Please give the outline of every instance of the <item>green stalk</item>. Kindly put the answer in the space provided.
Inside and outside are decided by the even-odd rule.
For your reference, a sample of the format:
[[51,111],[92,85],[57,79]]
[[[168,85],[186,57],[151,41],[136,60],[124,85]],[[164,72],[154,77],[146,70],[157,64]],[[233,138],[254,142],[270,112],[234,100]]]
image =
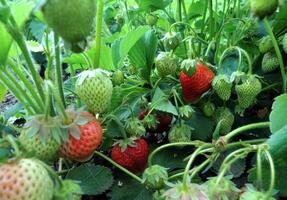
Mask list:
[[258,122],[260,123],[255,123],[243,126],[236,129],[227,134],[228,135],[223,136],[225,141],[228,141],[233,137],[239,134],[240,133],[253,129],[261,129],[270,127],[270,122]]
[[257,151],[257,188],[261,188],[262,184],[262,162],[261,158],[262,148],[259,147]]
[[276,54],[279,60],[280,67],[281,73],[283,84],[283,93],[286,93],[287,85],[287,81],[286,72],[284,64],[282,55],[277,41],[270,25],[267,19],[268,18],[264,18],[263,23],[264,21],[264,25],[268,33],[271,38]]
[[21,95],[33,109],[36,113],[41,113],[41,109],[37,106],[33,100],[29,97],[27,93],[15,78],[14,76],[13,76],[4,68],[1,73],[3,73],[2,76],[6,76],[7,78],[11,83],[12,84],[17,88]]
[[47,82],[47,83],[51,90],[53,94],[53,96],[55,100],[59,107],[60,112],[64,120],[64,123],[67,124],[71,123],[72,120],[70,119],[65,111],[65,107],[62,101],[61,100],[60,93],[59,95],[59,90],[55,88],[53,84],[51,83],[53,82]]
[[50,88],[47,83],[45,86],[45,101],[46,99],[45,106],[45,113],[44,111],[45,115],[45,119],[48,120],[48,118],[50,115],[51,107],[50,109],[51,103]]
[[[228,155],[224,160],[222,165],[221,166],[220,175],[219,173],[218,178],[216,182],[216,185],[218,185],[226,173],[226,172],[234,162],[238,161],[236,160],[243,158],[241,157],[246,157],[253,149],[251,147],[247,147],[235,151]],[[234,157],[233,159],[231,158]]]
[[270,176],[270,184],[267,194],[266,199],[268,199],[272,197],[273,195],[273,191],[275,184],[275,179],[276,177],[275,172],[275,168],[273,160],[271,155],[269,151],[267,150],[264,151],[266,155],[269,162],[271,175]]
[[6,25],[6,27],[9,32],[18,45],[26,61],[28,68],[31,73],[33,80],[36,86],[38,92],[43,100],[44,100],[44,94],[42,86],[42,80],[39,74],[36,70],[32,56],[27,47],[24,37],[20,31],[16,23],[14,25],[14,22],[11,26],[11,24]]
[[43,101],[41,99],[39,95],[40,94],[37,94],[34,88],[34,87],[29,80],[25,75],[21,69],[21,66],[17,66],[11,59],[8,60],[9,64],[9,65],[14,72],[19,78],[23,83],[28,90],[31,94],[34,99],[37,103],[40,108],[43,109],[44,107]]
[[55,33],[54,34],[54,46],[55,52],[56,70],[56,74],[57,86],[59,91],[60,97],[65,108],[66,106],[64,94],[63,85],[63,79],[62,74],[63,74],[62,70],[61,61],[61,56],[59,40],[59,36]]
[[177,0],[177,9],[179,17],[178,15],[179,18],[179,21],[182,21],[182,13],[181,0]]
[[[71,74],[71,78],[74,86],[75,86],[76,82],[74,78],[76,77],[76,72],[73,65],[71,65],[73,64],[69,65]],[[81,106],[81,102],[77,95],[76,96],[76,103],[77,107],[80,107]]]
[[143,180],[139,177],[123,167],[115,162],[111,159],[103,154],[97,151],[95,151],[95,154],[101,157],[112,164],[112,165],[116,167],[131,177],[141,183],[143,183]]
[[[18,90],[18,88],[17,88],[6,78],[2,75],[0,77],[0,81],[2,81],[2,82],[12,93],[20,102],[26,105],[27,104],[22,95]],[[27,110],[27,112],[31,114],[35,114],[35,111],[32,111],[30,107],[29,106],[25,106]],[[0,73],[1,75],[1,70]]]
[[[208,6],[209,3],[207,1],[205,4],[203,16],[201,30],[200,35],[201,37],[204,33],[205,29],[205,21],[207,16]],[[199,54],[201,53],[202,44],[200,43],[199,42],[198,49]],[[200,55],[196,55],[199,56],[200,56]]]
[[188,185],[187,180],[190,168],[193,162],[198,155],[201,154],[201,150],[206,146],[202,146],[198,148],[197,148],[192,155],[189,160],[185,168],[184,174],[183,177],[183,189],[184,191],[188,191]]
[[185,3],[185,0],[181,0],[183,11],[184,17],[187,24],[189,20],[188,18],[187,11]]
[[98,0],[97,10],[96,25],[96,44],[95,57],[93,69],[99,68],[100,61],[101,45],[101,33],[102,29],[103,15],[104,4],[103,0]]
[[210,41],[214,36],[214,16],[213,7],[213,3],[212,1],[214,0],[209,0],[209,16],[210,14],[209,19],[210,17],[209,21],[210,19]]
[[183,142],[171,143],[163,145],[155,149],[149,156],[148,162],[148,166],[151,166],[152,165],[152,161],[155,155],[159,152],[165,149],[173,147],[191,146],[195,146],[196,147],[200,146],[205,143],[198,141],[194,141],[192,142]]

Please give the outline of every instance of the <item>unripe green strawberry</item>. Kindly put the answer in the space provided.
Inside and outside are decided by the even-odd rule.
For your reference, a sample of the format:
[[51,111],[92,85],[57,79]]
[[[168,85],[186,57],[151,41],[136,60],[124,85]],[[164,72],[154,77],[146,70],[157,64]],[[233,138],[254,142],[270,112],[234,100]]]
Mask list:
[[260,81],[257,77],[253,75],[247,78],[248,79],[243,80],[242,84],[236,85],[235,89],[237,93],[239,103],[239,107],[242,109],[246,109],[250,107],[254,102],[255,101],[257,96],[261,91],[262,89],[262,85]]
[[231,95],[232,84],[228,76],[226,75],[219,75],[215,77],[212,83],[213,88],[219,97],[224,101],[230,100],[229,99]]
[[207,102],[203,105],[203,112],[206,117],[210,117],[213,116],[213,115],[215,111],[215,107],[214,103],[213,103],[209,101]]
[[128,133],[130,137],[140,137],[145,135],[146,131],[146,130],[142,122],[142,121],[135,117],[128,119],[125,125],[125,129],[127,133]]
[[151,26],[154,26],[157,22],[158,21],[158,17],[157,16],[153,14],[150,14],[146,16],[146,23]]
[[245,190],[240,196],[240,200],[275,200],[275,198],[271,197],[267,198],[267,194],[259,191],[252,185],[251,184],[247,184]]
[[170,143],[181,142],[189,142],[191,140],[191,136],[193,128],[185,124],[177,124],[171,129],[168,135],[168,139]]
[[264,54],[265,53],[266,53],[271,50],[272,50],[273,46],[272,40],[271,40],[270,36],[266,36],[262,38],[259,44],[259,48],[260,52]]
[[53,182],[48,173],[46,169],[40,164],[34,160],[30,159],[20,159],[15,161],[0,165],[0,199],[3,200],[53,200],[53,191],[54,187]]
[[218,124],[221,120],[221,124],[220,129],[219,131],[221,135],[223,135],[231,131],[233,123],[234,123],[235,118],[233,114],[229,109],[230,108],[223,107],[219,107],[221,108],[216,109],[215,114],[215,122]]
[[269,52],[265,54],[262,61],[262,70],[265,72],[271,72],[277,69],[280,65],[279,60],[274,52]]
[[57,160],[58,156],[58,152],[60,145],[55,139],[50,136],[49,137],[45,142],[42,142],[40,138],[41,136],[38,134],[34,135],[33,137],[29,138],[29,132],[24,130],[21,133],[19,140],[25,149],[26,150],[29,152],[34,153],[36,157],[42,160],[47,161],[53,161]]
[[168,200],[209,200],[208,195],[205,193],[204,188],[203,186],[197,184],[191,183],[188,184],[186,189],[183,184],[184,183],[177,183],[176,185],[172,186],[173,187],[164,192],[163,196],[166,197],[163,199]]
[[176,72],[178,68],[177,60],[175,56],[168,54],[170,53],[162,52],[157,56],[157,57],[155,60],[155,66],[159,76],[164,77],[170,75],[174,75]]
[[96,12],[96,2],[93,0],[47,0],[45,4],[43,5],[42,9],[45,19],[50,27],[66,41],[73,44],[80,42],[86,39],[90,34],[94,25],[94,20]]
[[180,37],[179,33],[171,32],[170,32],[166,33],[166,34],[162,40],[165,47],[166,48],[169,50],[174,50],[179,46],[181,41],[181,37]]
[[277,0],[267,0],[269,1],[263,0],[251,0],[251,8],[253,15],[259,17],[261,19],[265,18],[264,17],[272,15],[277,9],[278,5],[279,5],[279,1]]
[[[59,119],[55,118],[46,118],[43,114],[38,116],[34,117],[28,121],[24,126],[19,137],[19,141],[26,151],[32,154],[39,159],[45,161],[56,161],[59,157],[58,151],[60,146],[60,139],[57,141],[55,137],[57,134],[61,133],[60,125],[56,125]],[[57,137],[60,138],[60,136]]]
[[112,80],[112,81],[115,86],[120,85],[124,82],[124,73],[122,71],[118,70],[117,71],[113,73]]
[[284,52],[287,54],[287,33],[286,33],[283,38],[282,43]]
[[191,119],[194,112],[195,112],[193,108],[191,106],[187,105],[183,106],[179,108],[179,113],[180,117],[182,117],[184,119]]
[[143,174],[143,182],[144,184],[147,188],[156,190],[160,189],[164,186],[168,179],[168,174],[167,169],[161,166],[157,165],[153,165],[145,170]]
[[112,95],[113,87],[112,81],[110,79],[107,72],[99,69],[95,69],[97,70],[91,70],[82,72],[79,77],[76,83],[76,92],[79,96],[82,101],[85,102],[86,105],[89,110],[94,113],[104,113],[108,108],[110,104]]
[[219,183],[217,183],[218,179],[218,177],[213,177],[208,180],[208,181],[204,183],[206,193],[207,193],[210,198],[211,199],[218,200],[225,199],[232,200],[236,200],[238,199],[240,190],[236,187],[235,183],[234,183],[230,180],[226,178],[222,178]]

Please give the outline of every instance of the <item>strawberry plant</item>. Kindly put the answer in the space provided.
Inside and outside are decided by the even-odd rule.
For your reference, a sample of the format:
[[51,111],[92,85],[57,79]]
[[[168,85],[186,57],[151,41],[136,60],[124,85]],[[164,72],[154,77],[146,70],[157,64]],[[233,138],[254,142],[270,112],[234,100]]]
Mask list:
[[287,47],[287,0],[233,0],[192,0],[44,0],[40,1],[26,0],[0,0],[0,200],[90,200],[94,199],[129,200],[212,200],[287,199],[287,144],[287,80],[286,69]]

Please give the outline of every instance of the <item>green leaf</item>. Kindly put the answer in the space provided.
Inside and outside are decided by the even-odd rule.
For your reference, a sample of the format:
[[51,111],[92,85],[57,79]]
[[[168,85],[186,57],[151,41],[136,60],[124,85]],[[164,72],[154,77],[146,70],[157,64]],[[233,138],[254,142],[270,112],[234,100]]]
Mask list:
[[109,189],[112,185],[113,183],[113,179],[112,172],[108,168],[101,166],[96,166],[92,164],[84,164],[69,171],[66,177],[68,179],[76,181],[80,186],[82,190],[82,194],[89,195],[98,195],[104,192]]
[[[14,16],[15,20],[19,27],[21,27],[26,20],[33,8],[33,2],[28,0],[21,0],[17,1],[13,1],[13,2],[10,7],[11,11],[12,14],[13,12],[13,18]],[[6,61],[8,55],[13,41],[12,38],[7,31],[4,24],[0,22],[0,36],[1,40],[0,51],[0,64],[4,64]]]
[[[266,143],[269,147],[268,149],[272,157],[275,167],[275,189],[279,190],[280,196],[285,197],[287,197],[287,175],[286,171],[287,167],[287,142],[286,144],[287,138],[287,125],[275,133],[268,139]],[[263,181],[263,185],[265,189],[268,189],[270,182],[270,170],[268,161],[264,158],[262,165]],[[249,179],[254,182],[256,181],[256,168],[253,168],[249,173]]]
[[[111,70],[115,69],[112,61],[112,55],[111,48],[104,44],[102,44],[101,47],[100,66],[98,66],[102,69]],[[63,61],[64,63],[73,64],[79,64],[83,65],[88,66],[88,64],[82,54],[72,54],[69,56],[64,58]],[[94,45],[92,48],[87,51],[87,53],[89,57],[92,63],[95,57],[96,48]]]
[[[246,159],[239,159],[233,163],[230,167],[226,174],[227,175],[232,175],[232,177],[237,178],[241,176],[244,172],[246,168]],[[220,170],[222,164],[225,158],[236,149],[232,149],[234,150],[229,150],[222,153],[220,155],[214,163],[213,162],[212,169],[218,174]]]
[[287,6],[286,1],[280,8],[280,9],[279,13],[276,16],[274,21],[272,25],[273,27],[273,31],[277,34],[285,30],[286,30],[287,26],[286,22],[287,14]]
[[5,22],[6,24],[11,14],[11,11],[9,7],[7,6],[0,6],[0,21],[5,24]]
[[4,99],[7,93],[7,91],[5,87],[0,83],[0,105],[1,103]]
[[272,133],[275,133],[286,125],[287,125],[287,120],[286,116],[287,110],[287,93],[276,98],[274,104],[273,102],[272,111],[270,115],[270,120],[271,124],[270,128]]
[[149,9],[155,10],[159,9],[163,9],[167,6],[173,1],[171,0],[155,0],[157,1],[153,0],[136,0],[137,4],[138,4],[140,9],[144,10]]
[[129,179],[125,178],[122,183],[124,185],[120,186],[116,185],[112,188],[112,191],[108,194],[111,199],[112,200],[149,200],[153,199],[152,196],[153,193],[147,190],[144,185],[134,180]]
[[[185,147],[187,148],[178,148],[174,147],[172,148],[166,149],[161,151],[156,154],[152,161],[152,164],[156,164],[162,166],[171,170],[183,168],[186,166],[186,162],[182,161],[185,160],[183,159],[190,155],[191,151],[191,148]],[[172,159],[172,163],[171,161]]]
[[129,53],[129,58],[132,64],[138,68],[139,68],[141,72],[141,76],[148,82],[149,82],[151,71],[154,63],[154,59],[156,55],[156,52],[158,44],[158,40],[156,35],[153,30],[149,30],[149,31],[145,33],[144,37],[141,38],[135,45],[131,50]]
[[178,116],[178,113],[176,107],[166,98],[166,94],[158,87],[156,90],[152,100],[152,106],[157,110],[164,112],[170,113],[176,116]]
[[114,65],[115,65],[117,69],[122,63],[127,56],[132,47],[136,44],[139,39],[149,30],[149,27],[147,26],[142,26],[128,33],[123,37],[117,40],[112,46],[112,54]]
[[207,141],[211,139],[212,138],[214,123],[212,119],[210,118],[205,117],[199,110],[196,110],[196,112],[194,112],[191,120],[187,121],[187,125],[188,124],[195,129],[194,130],[192,133],[192,136],[191,136],[193,140],[198,140]]

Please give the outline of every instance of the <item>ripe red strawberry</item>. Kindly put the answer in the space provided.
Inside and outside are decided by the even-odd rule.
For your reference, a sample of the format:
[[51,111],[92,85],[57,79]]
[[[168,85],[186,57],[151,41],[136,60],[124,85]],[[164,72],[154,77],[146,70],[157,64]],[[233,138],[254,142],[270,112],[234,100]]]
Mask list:
[[147,143],[144,139],[138,139],[129,144],[122,146],[121,147],[121,142],[116,144],[113,148],[112,150],[111,157],[113,161],[114,161],[125,168],[133,172],[134,173],[141,173],[146,168],[149,150],[149,147]]
[[3,164],[0,165],[0,199],[3,200],[53,200],[53,193],[54,185],[52,180],[47,171],[44,167],[34,160],[30,159],[22,159]]
[[[171,122],[172,122],[172,116],[168,114],[159,112],[156,113],[156,118],[158,123],[157,127],[154,129],[149,129],[148,132],[155,133],[162,133],[167,131],[168,130],[169,130]],[[144,111],[140,113],[138,118],[141,120],[143,120],[148,113],[149,112],[148,110],[144,110]]]
[[[83,125],[78,125],[74,126],[69,129],[68,130],[70,134],[68,141],[63,143],[61,146],[60,151],[63,156],[69,158],[73,160],[82,161],[84,161],[90,158],[95,150],[96,150],[101,143],[102,142],[102,138],[103,132],[100,124],[94,116],[89,113],[85,112],[81,112],[81,114],[80,115],[84,117],[89,119],[89,121]],[[75,138],[74,135],[73,131],[75,131],[75,127],[79,132],[80,139]]]
[[200,62],[198,62],[196,68],[196,70],[194,74],[190,76],[185,73],[183,72],[185,71],[181,71],[180,76],[181,85],[182,85],[183,94],[185,101],[193,103],[196,103],[202,95],[210,89],[212,81],[215,75],[206,65]]

